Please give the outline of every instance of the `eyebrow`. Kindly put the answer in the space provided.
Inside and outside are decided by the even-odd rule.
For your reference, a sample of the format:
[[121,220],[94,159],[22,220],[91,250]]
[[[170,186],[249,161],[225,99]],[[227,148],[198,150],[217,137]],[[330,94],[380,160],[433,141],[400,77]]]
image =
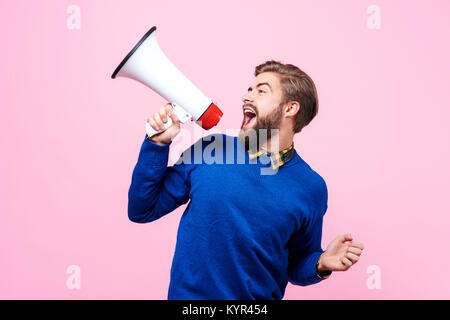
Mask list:
[[[258,87],[259,87],[263,85],[267,85],[270,89],[272,92],[272,89],[270,85],[268,84],[270,83],[264,82],[263,83],[259,83],[255,86]],[[249,86],[248,91],[250,91],[253,89],[250,87]]]

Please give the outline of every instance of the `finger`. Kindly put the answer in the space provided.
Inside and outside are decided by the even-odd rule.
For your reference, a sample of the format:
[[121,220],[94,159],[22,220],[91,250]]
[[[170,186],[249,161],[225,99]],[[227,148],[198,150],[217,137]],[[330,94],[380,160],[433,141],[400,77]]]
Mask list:
[[350,252],[349,251],[346,255],[346,259],[347,258],[353,263],[351,264],[355,264],[359,259],[359,256],[356,255]]
[[172,110],[173,108],[173,107],[172,103],[167,103],[162,107],[165,108],[167,110]]
[[167,113],[173,111],[173,109],[174,109],[172,104],[171,103],[167,103],[164,107]]
[[162,107],[161,106],[159,113],[161,119],[163,123],[166,123],[167,121],[167,115],[168,109],[167,105]]
[[355,247],[360,249],[362,250],[364,249],[364,245],[360,242],[353,242],[353,240],[350,244],[351,247]]
[[155,122],[159,128],[159,130],[164,130],[164,123],[162,121],[160,116],[158,112],[154,114],[153,118]]
[[173,112],[174,109],[172,104],[170,103],[168,103],[161,108],[162,109],[165,111],[166,117],[170,117]]
[[341,260],[344,265],[348,267],[349,267],[353,264],[352,263],[348,258],[344,257],[341,259]]
[[168,112],[168,116],[170,116],[172,120],[172,121],[174,124],[178,124],[180,121],[178,117],[175,113],[174,111],[173,113],[173,108],[172,110]]
[[156,131],[159,131],[159,129],[157,125],[153,119],[154,118],[149,118],[147,122],[149,123],[152,128]]
[[351,241],[353,240],[353,238],[350,233],[348,233],[343,235],[342,236],[342,242]]
[[347,251],[357,255],[360,255],[362,252],[362,250],[356,247],[351,246],[349,247],[348,247]]

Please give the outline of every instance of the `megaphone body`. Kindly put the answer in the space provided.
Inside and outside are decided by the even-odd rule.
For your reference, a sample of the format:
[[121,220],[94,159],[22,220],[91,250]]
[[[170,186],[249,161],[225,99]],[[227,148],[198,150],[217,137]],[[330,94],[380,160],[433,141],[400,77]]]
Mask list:
[[[169,101],[174,106],[174,112],[183,124],[190,118],[207,130],[215,126],[220,120],[223,113],[213,102],[210,98],[206,97],[185,75],[181,73],[165,55],[158,44],[155,34],[156,27],[154,26],[146,33],[116,68],[111,77],[124,77],[133,79],[147,86]],[[147,122],[146,127],[146,132],[149,137],[165,130],[155,131]],[[171,126],[172,122],[169,116],[167,123],[164,124],[165,129]]]

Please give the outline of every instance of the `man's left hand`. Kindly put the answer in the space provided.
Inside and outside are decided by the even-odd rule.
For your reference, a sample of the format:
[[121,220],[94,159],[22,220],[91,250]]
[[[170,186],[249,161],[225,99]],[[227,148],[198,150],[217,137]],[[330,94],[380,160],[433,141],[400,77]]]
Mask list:
[[323,253],[318,262],[317,269],[319,272],[328,271],[346,271],[359,260],[361,254],[364,247],[362,243],[353,241],[353,238],[350,233],[338,236],[331,242],[329,244],[325,252]]

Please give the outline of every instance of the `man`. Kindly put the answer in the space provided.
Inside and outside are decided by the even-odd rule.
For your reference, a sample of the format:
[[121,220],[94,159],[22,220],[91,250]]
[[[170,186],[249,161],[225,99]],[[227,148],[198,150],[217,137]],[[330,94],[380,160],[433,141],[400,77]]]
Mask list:
[[[317,93],[312,79],[297,67],[271,60],[256,67],[254,82],[242,99],[244,118],[239,136],[211,135],[200,140],[185,151],[174,166],[167,167],[170,143],[180,130],[179,120],[168,103],[146,121],[156,130],[161,130],[169,115],[174,124],[165,131],[144,140],[133,175],[129,193],[128,215],[132,221],[140,223],[153,221],[190,201],[180,220],[168,294],[168,299],[282,299],[288,281],[293,284],[305,286],[317,283],[329,277],[332,271],[345,271],[358,261],[364,244],[354,241],[350,234],[339,235],[329,244],[326,251],[321,249],[322,221],[327,208],[328,193],[325,181],[300,156],[293,147],[293,136],[309,123],[317,113]],[[206,154],[214,154],[215,161],[195,161],[199,149],[203,160]],[[256,130],[265,134],[250,135]]]

